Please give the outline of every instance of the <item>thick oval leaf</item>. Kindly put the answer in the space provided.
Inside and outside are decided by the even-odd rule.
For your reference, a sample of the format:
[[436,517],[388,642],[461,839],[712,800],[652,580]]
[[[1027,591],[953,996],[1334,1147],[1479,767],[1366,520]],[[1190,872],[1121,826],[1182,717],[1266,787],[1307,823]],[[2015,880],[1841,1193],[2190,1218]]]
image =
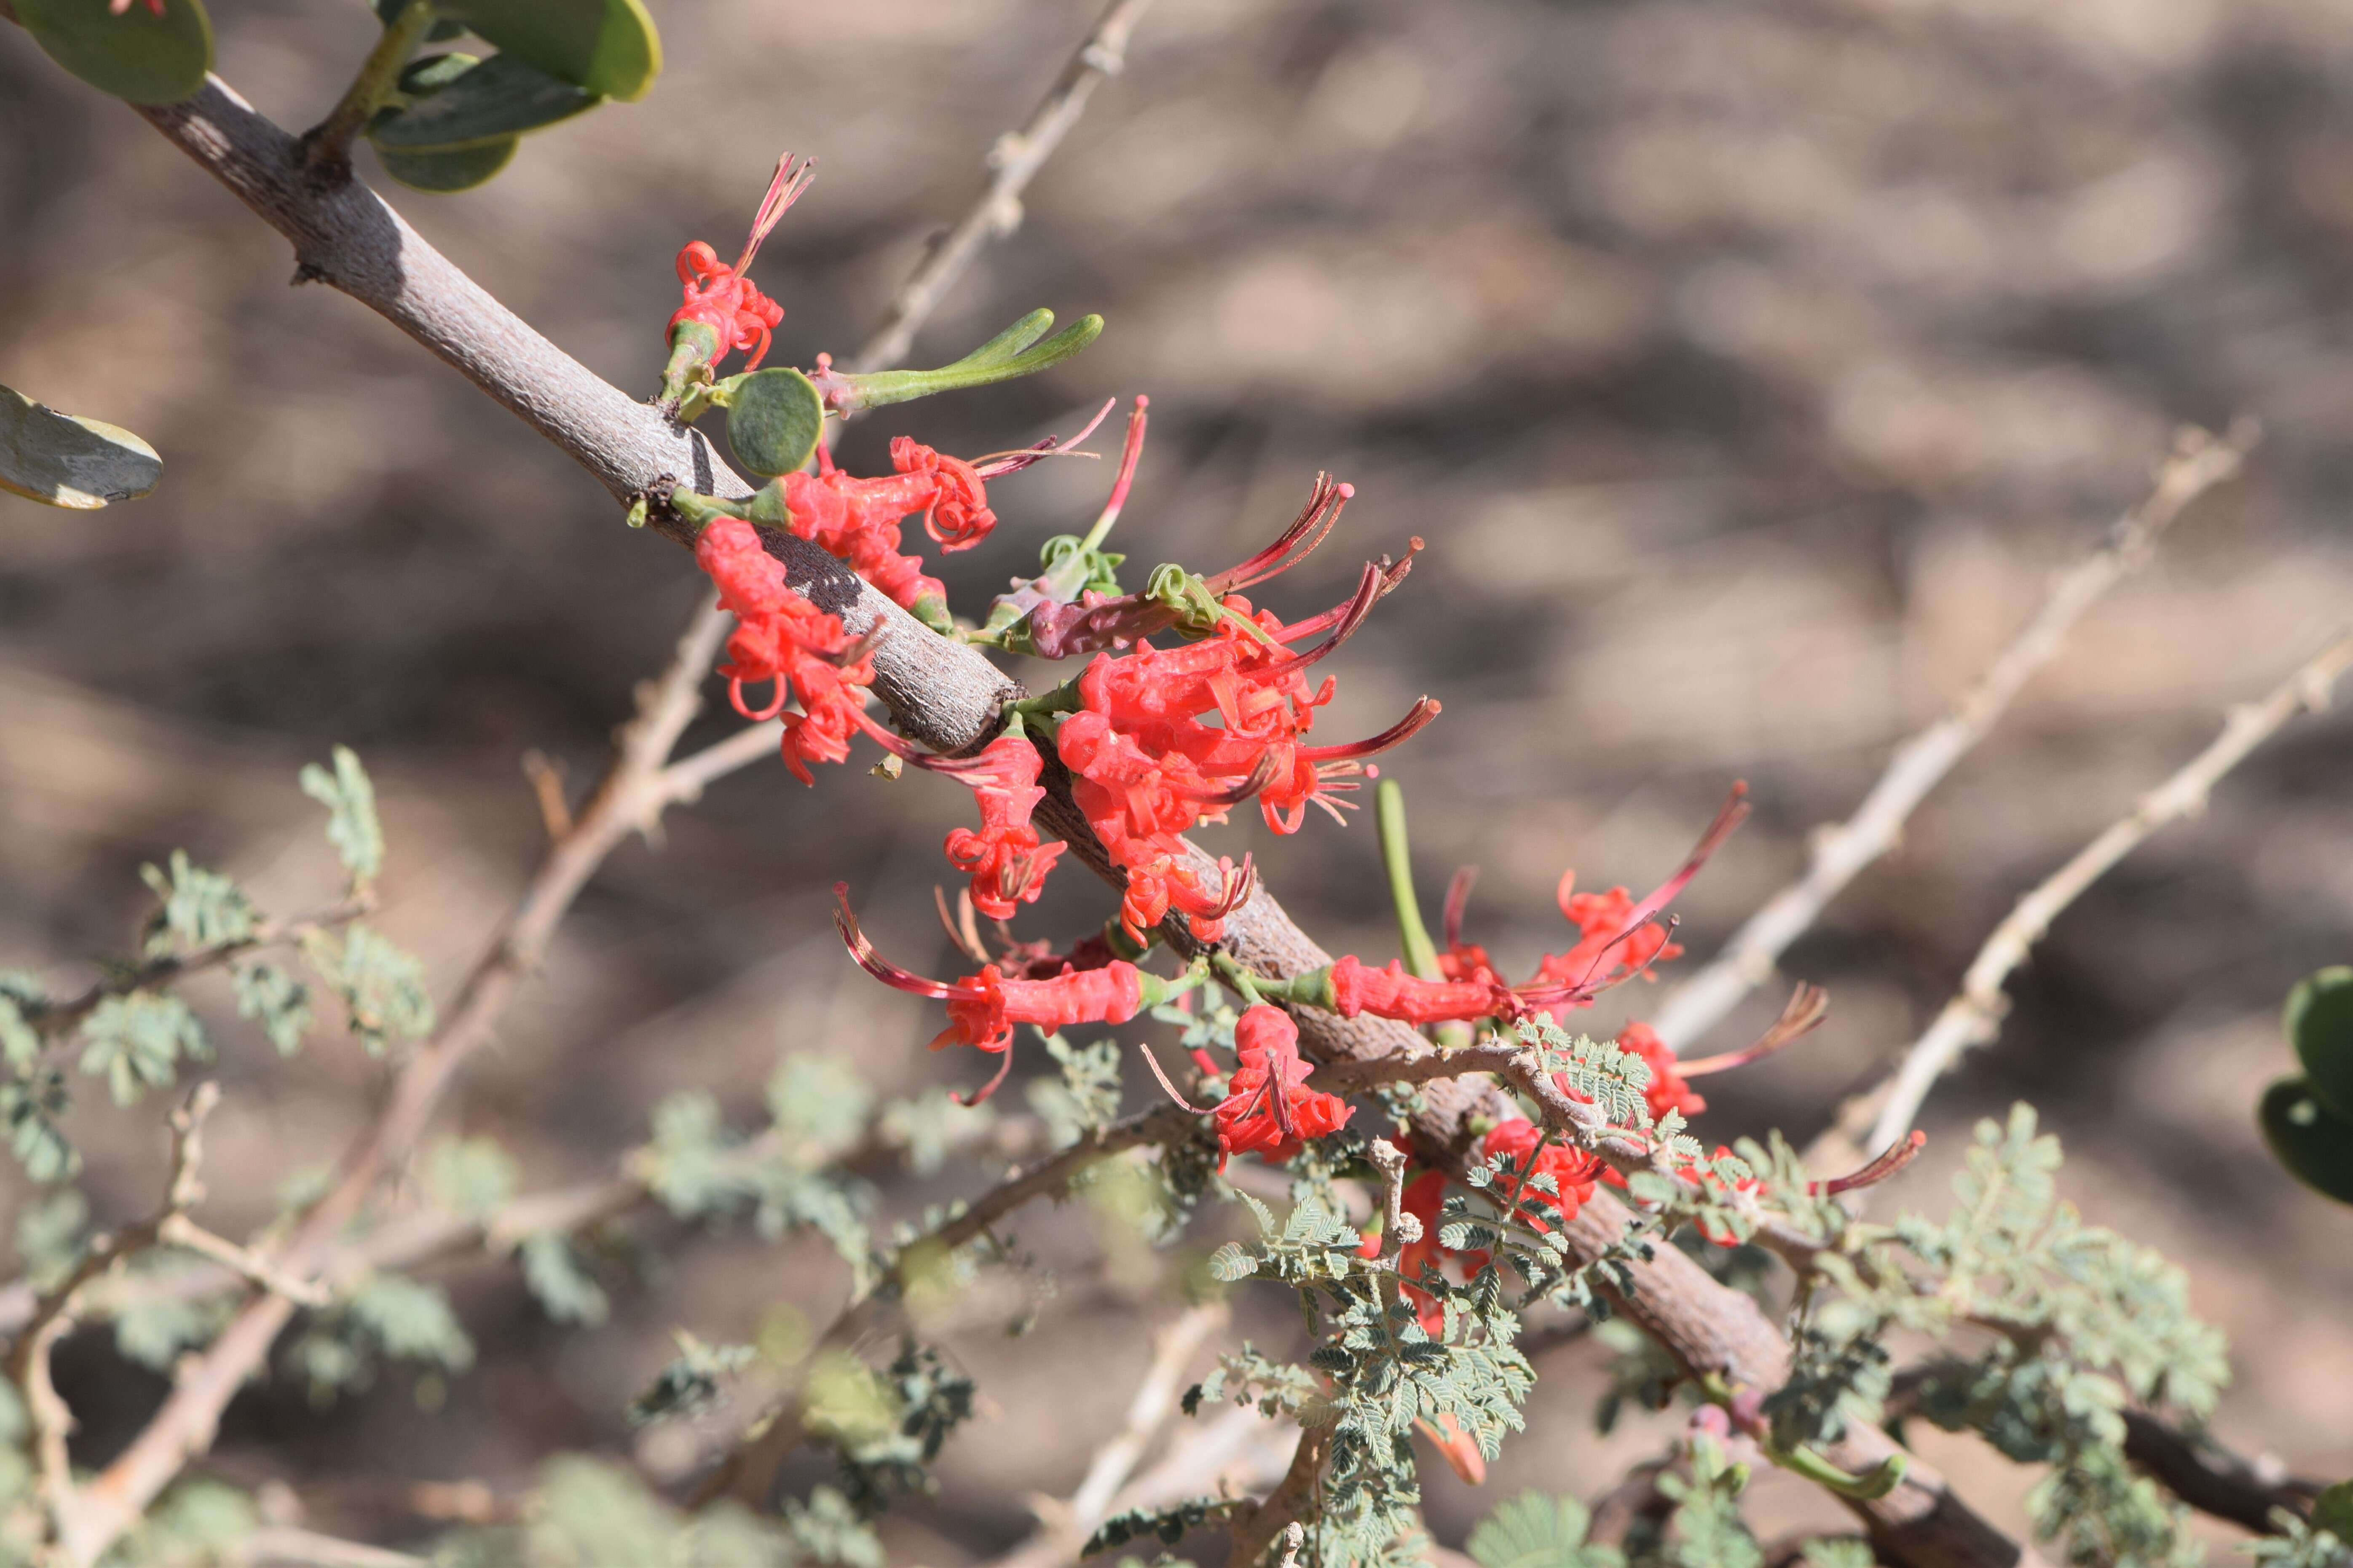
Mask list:
[[2335,966],[2319,971],[2297,984],[2290,994],[2284,1013],[2284,1028],[2315,1096],[2339,1120],[2353,1124],[2353,966]]
[[449,194],[473,188],[494,177],[512,160],[520,142],[514,137],[455,151],[413,152],[378,147],[378,157],[386,174],[411,188],[433,194]]
[[739,464],[752,472],[770,478],[799,469],[814,453],[823,426],[823,403],[815,387],[799,371],[777,366],[739,378],[728,409],[728,439]]
[[411,97],[407,106],[378,115],[367,133],[379,151],[446,152],[505,141],[573,117],[600,102],[597,96],[503,53],[454,71],[437,61],[432,71],[415,73],[402,84]]
[[150,493],[160,479],[162,463],[153,447],[134,434],[106,423],[58,413],[10,388],[0,386],[0,488],[49,505],[73,509],[92,509]]
[[2259,1121],[2268,1145],[2282,1165],[2305,1184],[2339,1202],[2353,1204],[2353,1126],[2333,1117],[2312,1095],[2306,1082],[2297,1078],[2275,1081],[2266,1091],[2259,1108]]
[[120,16],[111,13],[105,0],[15,0],[16,16],[43,50],[59,66],[90,84],[134,104],[164,105],[187,98],[203,85],[213,60],[212,28],[201,0],[162,0],[159,16],[145,0],[136,0]]
[[438,10],[487,40],[550,74],[602,96],[633,101],[644,96],[662,66],[659,34],[640,0],[438,0]]

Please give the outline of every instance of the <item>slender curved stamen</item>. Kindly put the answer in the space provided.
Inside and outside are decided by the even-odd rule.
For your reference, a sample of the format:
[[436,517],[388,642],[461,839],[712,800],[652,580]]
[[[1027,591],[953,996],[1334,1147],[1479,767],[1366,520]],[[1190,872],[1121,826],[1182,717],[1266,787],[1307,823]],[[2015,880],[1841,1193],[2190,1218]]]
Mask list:
[[1302,748],[1296,753],[1301,759],[1314,763],[1364,758],[1394,748],[1428,725],[1441,711],[1442,706],[1437,700],[1426,696],[1419,698],[1406,716],[1389,729],[1360,742],[1332,746]]
[[951,1098],[958,1104],[968,1108],[979,1105],[992,1097],[1004,1083],[1008,1076],[1013,1054],[1011,1042],[1008,1041],[1000,1055],[1000,1065],[989,1080],[971,1095],[952,1094]]
[[938,760],[928,753],[918,751],[913,744],[871,718],[862,709],[851,710],[851,716],[864,732],[893,754],[916,766],[929,768]]
[[1128,422],[1121,462],[1107,502],[1082,542],[1082,549],[1091,550],[1100,545],[1119,516],[1129,495],[1140,458],[1148,420],[1148,397],[1138,395]]
[[974,922],[975,914],[968,889],[959,889],[959,908],[964,920],[961,927],[950,912],[944,889],[936,883],[934,889],[936,911],[942,926],[955,947],[966,957],[984,966],[992,961],[980,944]]
[[[1356,591],[1344,605],[1338,607],[1332,624],[1332,636],[1305,653],[1270,664],[1262,673],[1266,679],[1286,675],[1313,665],[1337,649],[1361,626],[1380,596],[1378,586],[1380,580],[1377,567],[1367,563]],[[1296,629],[1285,627],[1287,636]]]
[[1796,1041],[1817,1027],[1826,1016],[1829,1004],[1828,992],[1810,983],[1800,983],[1778,1019],[1754,1043],[1743,1048],[1678,1064],[1678,1074],[1686,1079],[1729,1070],[1761,1058]]
[[1246,853],[1240,866],[1228,874],[1224,892],[1212,910],[1200,918],[1221,921],[1246,903],[1254,889],[1255,875],[1253,858]]
[[780,157],[770,186],[758,208],[745,245],[733,269],[739,276],[748,271],[764,240],[813,181],[816,160],[813,155],[797,162],[788,151]]
[[1444,904],[1443,931],[1449,950],[1460,948],[1468,900],[1478,878],[1478,868],[1465,867],[1457,870],[1450,883]]
[[1139,1042],[1137,1048],[1145,1060],[1154,1077],[1167,1095],[1178,1107],[1195,1115],[1208,1115],[1213,1113],[1214,1108],[1195,1107],[1176,1088],[1157,1061],[1156,1058],[1148,1046]]
[[1171,793],[1212,808],[1229,807],[1248,798],[1272,782],[1280,769],[1275,755],[1270,751],[1261,752],[1251,773],[1241,782],[1220,788],[1178,784],[1169,785]]
[[993,479],[1019,470],[1044,458],[1080,456],[1093,458],[1098,455],[1076,450],[1106,418],[1118,399],[1109,399],[1083,428],[1069,438],[1050,436],[1028,447],[991,454],[973,460],[973,468],[982,479]]
[[936,1000],[966,999],[975,994],[965,988],[913,974],[883,959],[863,934],[849,904],[846,881],[834,885],[838,902],[836,923],[854,961],[870,974],[898,990]]
[[[1209,593],[1219,597],[1255,584],[1291,568],[1319,546],[1334,527],[1354,490],[1352,484],[1334,482],[1328,474],[1319,472],[1307,504],[1293,523],[1266,548],[1236,566],[1205,579]],[[1315,535],[1302,547],[1294,548],[1313,530]]]
[[[1375,598],[1376,603],[1396,590],[1409,574],[1415,558],[1424,547],[1424,541],[1416,535],[1409,542],[1405,557],[1397,560],[1384,554],[1367,564],[1367,570],[1378,574],[1380,581]],[[1318,634],[1336,624],[1347,614],[1352,601],[1283,627],[1277,640],[1288,643]]]
[[1901,1143],[1892,1146],[1862,1168],[1845,1176],[1810,1184],[1809,1191],[1817,1194],[1833,1195],[1882,1182],[1898,1173],[1915,1159],[1926,1141],[1926,1133],[1915,1128]]
[[1657,913],[1683,891],[1713,854],[1750,813],[1745,781],[1736,781],[1719,812],[1679,870],[1633,908],[1626,920],[1627,930],[1631,930]]

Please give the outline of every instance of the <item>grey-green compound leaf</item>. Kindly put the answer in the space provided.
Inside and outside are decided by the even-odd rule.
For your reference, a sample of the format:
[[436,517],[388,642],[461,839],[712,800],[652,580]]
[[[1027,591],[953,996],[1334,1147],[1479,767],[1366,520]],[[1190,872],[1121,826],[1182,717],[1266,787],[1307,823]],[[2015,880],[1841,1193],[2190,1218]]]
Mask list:
[[393,1038],[420,1039],[431,1031],[435,1015],[419,961],[370,929],[354,923],[346,930],[341,949],[324,933],[314,932],[304,942],[305,956],[346,1005],[348,1026],[370,1055],[380,1055]]
[[461,23],[481,37],[552,75],[601,96],[632,102],[644,96],[662,67],[662,51],[658,33],[641,0],[437,0],[442,16]]
[[101,0],[16,0],[15,15],[40,47],[63,68],[101,90],[135,104],[160,105],[179,101],[201,89],[213,59],[212,28],[200,0],[163,0],[161,16],[153,13],[145,0],[137,0],[118,16]]
[[555,1321],[592,1326],[604,1322],[609,1314],[609,1300],[605,1291],[581,1266],[568,1239],[558,1234],[544,1231],[524,1238],[519,1249],[524,1282],[548,1316]]
[[84,510],[149,494],[159,481],[163,467],[154,448],[135,434],[103,422],[58,412],[13,389],[0,385],[0,489],[50,506]]
[[2301,1064],[2313,1096],[2340,1121],[2353,1124],[2353,966],[2333,966],[2308,976],[2292,990],[2284,1011],[2284,1031]]
[[193,865],[184,850],[174,850],[167,872],[151,864],[142,867],[142,878],[161,900],[164,906],[150,929],[145,949],[150,957],[241,942],[254,934],[258,918],[252,905],[232,878]]
[[52,1073],[40,1081],[0,1081],[0,1126],[5,1126],[10,1148],[30,1180],[42,1185],[71,1176],[79,1167],[79,1155],[54,1121],[67,1105],[62,1082]]
[[19,1072],[29,1068],[37,1058],[40,1049],[39,1037],[25,1016],[25,1005],[18,997],[0,989],[0,1060]]
[[267,1037],[283,1058],[298,1053],[313,1017],[309,989],[283,968],[265,962],[238,967],[233,978],[239,1016],[259,1022]]
[[105,1078],[117,1105],[134,1103],[148,1088],[166,1088],[174,1081],[181,1058],[210,1059],[210,1047],[194,1014],[177,995],[135,991],[128,995],[105,998],[83,1024],[81,1037],[85,1043],[79,1064],[82,1072]]
[[429,194],[455,194],[480,186],[494,177],[512,161],[519,146],[519,138],[509,139],[452,152],[415,153],[378,148],[379,162],[386,174],[407,187]]
[[470,1367],[475,1354],[474,1345],[460,1325],[443,1290],[396,1275],[375,1276],[353,1297],[347,1309],[352,1319],[365,1330],[387,1357],[427,1363],[454,1373]]
[[740,465],[754,473],[770,478],[799,469],[814,453],[822,430],[824,405],[814,385],[798,371],[785,367],[773,367],[736,379],[728,411],[728,440]]
[[438,60],[434,72],[413,75],[403,86],[412,96],[406,107],[385,112],[369,126],[368,136],[378,151],[408,153],[459,151],[507,141],[574,117],[601,101],[596,94],[551,76],[515,57],[501,55],[451,70]]
[[327,835],[356,886],[372,882],[382,868],[384,843],[373,784],[354,752],[339,745],[332,752],[333,773],[315,763],[304,765],[299,779],[303,792],[330,809]]
[[479,1137],[445,1142],[435,1149],[427,1164],[428,1184],[437,1204],[474,1222],[487,1219],[513,1194],[517,1178],[514,1162],[493,1138]]

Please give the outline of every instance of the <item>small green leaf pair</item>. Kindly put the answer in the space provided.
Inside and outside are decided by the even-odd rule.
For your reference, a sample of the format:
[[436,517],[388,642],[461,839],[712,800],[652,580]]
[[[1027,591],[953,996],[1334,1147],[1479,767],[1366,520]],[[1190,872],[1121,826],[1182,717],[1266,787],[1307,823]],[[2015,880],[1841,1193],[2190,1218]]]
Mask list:
[[2353,966],[2334,966],[2309,976],[2291,992],[2284,1014],[2284,1028],[2303,1068],[2303,1076],[2278,1080],[2266,1090],[2259,1109],[2259,1121],[2275,1159],[2299,1180],[2337,1201],[2353,1205]]
[[[512,161],[522,136],[569,120],[609,98],[633,102],[649,89],[662,63],[659,37],[640,0],[407,0],[408,4],[430,4],[438,19],[428,38],[470,32],[498,46],[501,52],[486,59],[458,52],[420,58],[404,70],[393,98],[369,125],[367,133],[386,173],[410,187],[438,194],[466,190],[490,180]],[[389,26],[404,7],[396,3],[378,6]]]
[[112,425],[53,410],[10,388],[0,386],[0,489],[51,506],[81,510],[147,495],[159,482],[162,463],[154,449],[138,436]]
[[739,463],[751,472],[768,478],[799,470],[816,452],[828,409],[843,414],[950,391],[971,388],[1036,374],[1074,356],[1099,337],[1104,322],[1092,314],[1047,339],[1055,318],[1051,310],[1039,308],[955,363],[934,370],[857,374],[821,369],[813,377],[795,369],[776,367],[727,378],[710,389],[709,400],[727,408],[729,443]]

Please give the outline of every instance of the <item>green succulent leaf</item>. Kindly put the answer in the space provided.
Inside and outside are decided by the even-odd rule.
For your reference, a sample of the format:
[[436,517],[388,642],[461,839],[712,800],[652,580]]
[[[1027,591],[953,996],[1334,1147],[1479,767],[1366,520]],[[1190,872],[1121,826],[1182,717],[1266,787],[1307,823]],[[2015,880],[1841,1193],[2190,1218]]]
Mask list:
[[658,32],[641,0],[438,0],[438,10],[481,37],[542,70],[600,96],[635,102],[646,93],[662,67],[662,52]]
[[1027,316],[961,360],[935,370],[843,374],[833,378],[844,389],[834,396],[835,405],[847,411],[902,402],[944,392],[982,386],[1041,372],[1070,359],[1089,346],[1101,333],[1104,322],[1099,315],[1088,315],[1052,337],[1037,341],[1054,318],[1050,310],[1039,310]]
[[201,0],[162,0],[158,16],[146,0],[136,0],[118,16],[101,0],[15,0],[16,16],[41,48],[61,68],[100,89],[135,104],[164,105],[185,100],[202,87],[213,60],[212,27]]
[[2353,1123],[2353,966],[2334,966],[2318,971],[2297,984],[2289,994],[2284,1013],[2284,1028],[2301,1065],[2312,1095],[2342,1122]]
[[5,386],[0,386],[0,489],[52,506],[83,510],[147,495],[160,480],[162,466],[154,448],[135,434],[104,422],[60,413]]
[[2284,1079],[2274,1082],[2265,1092],[2258,1111],[2259,1122],[2274,1155],[2289,1173],[2316,1190],[2340,1202],[2353,1205],[2353,1125],[2337,1119],[2314,1095],[2306,1079]]
[[379,163],[389,176],[409,188],[430,194],[455,194],[480,186],[497,175],[512,159],[519,146],[519,138],[507,139],[454,151],[417,153],[378,147]]
[[443,56],[405,77],[402,86],[407,103],[377,115],[367,133],[380,153],[447,153],[498,144],[575,117],[602,101],[597,95],[546,73],[516,57],[504,54],[458,67],[443,63],[467,60],[468,56]]
[[774,367],[733,379],[728,414],[728,439],[739,464],[753,472],[769,478],[798,470],[814,453],[822,429],[824,404],[815,386],[797,369]]

